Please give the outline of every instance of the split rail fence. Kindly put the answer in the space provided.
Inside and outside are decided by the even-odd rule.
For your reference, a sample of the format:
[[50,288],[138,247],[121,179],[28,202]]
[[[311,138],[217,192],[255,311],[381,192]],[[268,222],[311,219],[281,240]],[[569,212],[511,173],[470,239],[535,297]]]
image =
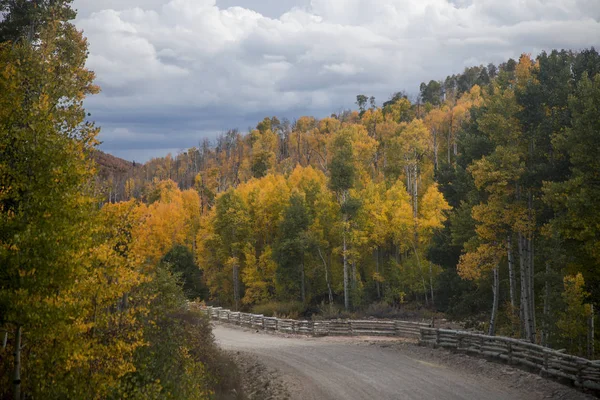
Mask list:
[[522,340],[497,336],[491,336],[461,331],[423,327],[420,331],[420,344],[446,348],[476,355],[482,357],[489,357],[502,360],[510,364],[528,367],[540,372],[542,375],[569,380],[578,386],[596,390],[600,390],[600,360],[595,361],[562,353],[558,351]]
[[230,311],[219,307],[200,307],[201,311],[212,319],[227,323],[268,331],[276,331],[293,334],[301,334],[317,336],[383,336],[413,338],[419,340],[419,344],[450,349],[482,357],[489,357],[505,361],[510,364],[524,366],[538,371],[545,376],[566,379],[578,386],[600,391],[600,360],[594,361],[570,355],[522,340],[497,336],[490,336],[471,332],[432,328],[429,323],[403,321],[369,320],[339,320],[317,321],[283,319],[261,315]]
[[206,307],[200,309],[214,320],[267,331],[276,331],[293,334],[302,334],[318,336],[391,336],[420,339],[420,328],[432,326],[428,323],[401,321],[373,320],[328,320],[318,321],[283,319],[256,314],[252,314],[232,311],[218,307]]

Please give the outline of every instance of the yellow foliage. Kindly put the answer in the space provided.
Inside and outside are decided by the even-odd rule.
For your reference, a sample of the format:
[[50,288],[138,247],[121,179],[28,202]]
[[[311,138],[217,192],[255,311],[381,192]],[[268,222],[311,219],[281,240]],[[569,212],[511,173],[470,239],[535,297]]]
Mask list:
[[428,244],[432,236],[435,231],[443,228],[443,225],[447,218],[447,212],[452,209],[445,199],[443,195],[439,190],[437,184],[432,184],[427,189],[422,197],[419,211],[418,224],[420,241]]
[[497,267],[504,253],[496,246],[486,244],[482,244],[474,251],[463,254],[460,258],[457,268],[458,273],[463,279],[474,280],[479,280],[483,272],[488,272]]
[[562,295],[563,300],[566,306],[565,311],[559,314],[559,318],[556,322],[557,327],[559,328],[561,337],[566,340],[566,345],[570,347],[569,351],[575,353],[580,352],[579,344],[579,339],[586,338],[587,332],[587,323],[591,313],[591,305],[584,303],[589,296],[589,293],[585,291],[585,282],[582,274],[578,273],[575,275],[568,275],[563,278],[564,288]]

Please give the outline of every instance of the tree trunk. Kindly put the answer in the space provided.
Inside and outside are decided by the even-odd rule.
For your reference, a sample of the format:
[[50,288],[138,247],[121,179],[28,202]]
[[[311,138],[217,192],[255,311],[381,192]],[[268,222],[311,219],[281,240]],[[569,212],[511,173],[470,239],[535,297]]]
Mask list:
[[429,264],[429,278],[431,297],[431,302],[433,307],[435,307],[434,295],[433,284],[432,269],[432,265],[430,261]]
[[320,247],[317,247],[319,255],[323,263],[325,271],[325,278],[328,290],[329,300],[330,310],[332,309],[333,305],[333,295],[330,281],[329,280],[328,266],[322,254]]
[[528,239],[528,251],[529,261],[528,265],[529,275],[529,290],[530,288],[529,301],[530,307],[531,329],[534,340],[536,333],[536,323],[535,300],[535,278],[534,272],[535,268],[534,261],[534,236],[530,235]]
[[[356,276],[357,272],[356,267],[356,263],[353,259],[352,264],[352,269],[351,271],[352,275],[351,279],[352,283],[352,288],[353,292],[356,292],[357,288],[357,281]],[[353,293],[353,296],[357,295],[355,294],[357,293]]]
[[21,348],[22,330],[22,326],[18,325],[15,332],[14,358],[14,363],[13,386],[13,394],[14,400],[21,400]]
[[493,336],[495,335],[495,327],[497,314],[498,310],[499,296],[499,287],[500,289],[499,280],[499,270],[497,265],[493,270],[493,287],[492,285],[493,293],[493,303],[489,329],[488,335]]
[[514,269],[514,263],[512,245],[512,234],[507,235],[507,250],[509,277],[510,301],[511,307],[511,311],[513,314],[516,310],[516,302],[515,298],[516,292],[516,283]]
[[344,215],[343,220],[344,224],[343,231],[343,274],[344,296],[344,300],[345,310],[348,311],[350,306],[349,302],[348,267],[347,252],[346,229],[346,225],[347,217],[348,216]]
[[542,346],[548,347],[549,331],[549,327],[550,295],[550,282],[549,284],[550,276],[550,265],[549,261],[546,261],[545,291],[544,300],[544,319],[542,335]]
[[414,189],[414,193],[413,197],[414,203],[414,213],[415,221],[418,216],[418,168],[417,163],[415,160],[414,171],[414,183],[413,181]]
[[301,294],[302,304],[306,304],[306,300],[305,283],[305,268],[304,263],[302,263],[301,268]]
[[233,266],[233,271],[234,297],[235,311],[238,311],[239,309],[239,267],[236,262]]
[[417,250],[417,249],[414,243],[413,244],[413,250],[414,250],[418,265],[421,275],[422,280],[422,284],[424,291],[424,295],[425,303],[428,305],[427,289],[424,277],[424,273],[423,270]]
[[528,258],[526,254],[527,248],[526,239],[521,232],[518,235],[519,252],[520,266],[521,300],[523,318],[522,323],[524,327],[524,338],[532,342],[531,319],[530,312],[531,310],[529,297],[530,293],[528,282],[529,281]]
[[411,191],[411,173],[409,165],[405,166],[405,171],[407,182],[407,187],[406,185],[407,191]]

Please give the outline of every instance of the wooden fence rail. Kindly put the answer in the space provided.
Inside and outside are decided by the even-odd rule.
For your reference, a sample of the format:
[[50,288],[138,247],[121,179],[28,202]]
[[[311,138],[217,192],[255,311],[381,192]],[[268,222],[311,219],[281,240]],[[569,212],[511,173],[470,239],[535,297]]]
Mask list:
[[235,312],[218,307],[202,307],[201,310],[212,319],[227,323],[268,331],[276,331],[295,334],[302,334],[318,336],[393,336],[420,339],[420,328],[432,326],[428,323],[401,321],[366,320],[339,320],[317,321],[282,319],[247,313]]
[[420,330],[420,343],[437,347],[447,348],[480,356],[490,357],[502,360],[511,364],[525,366],[540,371],[543,375],[566,379],[572,381],[575,385],[600,391],[600,361],[594,361],[570,355],[519,339],[495,336],[491,336],[469,332],[423,327]]
[[286,333],[319,336],[384,336],[413,338],[418,339],[420,344],[451,349],[482,357],[490,357],[504,361],[510,364],[523,366],[539,370],[544,376],[566,379],[581,387],[600,390],[600,360],[594,361],[570,355],[519,339],[496,336],[490,336],[471,332],[432,328],[430,324],[405,321],[363,320],[337,320],[317,321],[282,319],[247,313],[235,312],[218,307],[201,307],[200,310],[214,320],[267,331],[277,331]]

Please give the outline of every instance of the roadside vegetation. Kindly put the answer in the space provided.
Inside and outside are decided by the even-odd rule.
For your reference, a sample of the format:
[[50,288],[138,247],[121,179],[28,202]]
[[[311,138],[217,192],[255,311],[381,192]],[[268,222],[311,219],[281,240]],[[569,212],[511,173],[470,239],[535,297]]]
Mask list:
[[[208,320],[188,307],[186,295],[196,297],[199,286],[182,284],[198,275],[190,251],[167,243],[161,247],[154,246],[160,239],[154,225],[169,211],[169,191],[158,191],[154,206],[140,207],[134,202],[103,205],[94,184],[95,168],[92,158],[97,141],[98,128],[87,120],[82,101],[100,90],[93,84],[94,74],[85,68],[87,45],[85,38],[69,21],[75,16],[68,1],[0,1],[0,13],[7,13],[0,24],[0,342],[0,399],[229,399],[242,398],[239,375],[232,361],[216,347]],[[190,244],[192,228],[178,225],[180,245]]]

